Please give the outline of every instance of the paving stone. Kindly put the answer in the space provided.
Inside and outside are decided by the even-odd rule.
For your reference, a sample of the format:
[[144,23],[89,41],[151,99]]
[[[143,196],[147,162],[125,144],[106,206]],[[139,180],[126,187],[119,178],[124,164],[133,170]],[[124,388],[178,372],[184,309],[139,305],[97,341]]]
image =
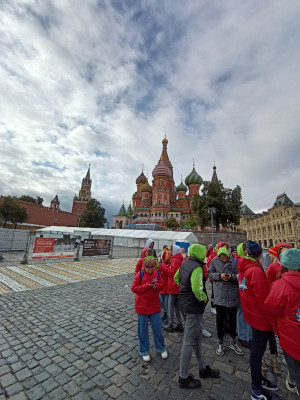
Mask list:
[[[11,366],[14,371],[15,372],[24,367],[26,365],[23,363],[20,362],[16,363]],[[8,366],[6,365],[4,365],[0,367],[0,376],[4,375],[10,372],[10,370]],[[14,367],[15,366],[17,367]]]
[[12,385],[12,384],[16,383],[16,379],[14,375],[10,373],[8,373],[6,374],[1,376],[0,379],[0,383],[2,386],[2,387],[6,388]]
[[113,385],[109,386],[109,387],[105,389],[105,393],[106,393],[111,397],[114,399],[118,398],[121,394],[122,392],[120,388],[115,385]]
[[72,381],[69,382],[63,386],[63,389],[71,396],[73,396],[81,391],[80,387]]
[[35,386],[36,386],[37,382],[37,380],[33,377],[27,379],[22,383],[24,387],[24,388],[28,390],[29,389]]
[[27,368],[25,368],[21,370],[17,372],[16,371],[15,377],[16,375],[17,380],[22,382],[23,381],[31,376],[32,376],[32,372]]
[[69,382],[71,379],[70,374],[69,376],[66,372],[62,372],[62,373],[55,376],[55,378],[61,386],[62,385],[63,385]]
[[129,394],[130,394],[134,393],[137,389],[137,387],[131,383],[130,382],[126,382],[122,387],[121,389]]
[[40,385],[32,388],[27,391],[26,394],[30,400],[37,400],[42,399],[45,393],[45,392],[44,388]]
[[[95,389],[95,390],[89,393],[90,398],[93,400],[104,400],[108,399],[108,396],[102,391],[98,389]],[[118,398],[118,399],[119,400],[121,397]]]
[[10,400],[26,400],[28,399],[24,392],[19,392],[21,393],[18,393],[10,397]]
[[55,376],[62,372],[62,369],[56,364],[52,364],[48,365],[45,369],[49,374]]
[[58,388],[49,393],[48,392],[49,399],[54,400],[62,400],[66,399],[66,393],[62,388],[58,387]]
[[126,367],[122,365],[118,365],[113,369],[117,372],[124,377],[125,377],[131,374],[131,371]]
[[52,391],[59,386],[59,384],[54,378],[50,377],[42,383],[42,385],[46,392],[48,393]]
[[70,367],[65,370],[66,373],[72,377],[72,376],[76,375],[79,371],[78,369],[73,366]]
[[94,382],[96,386],[98,386],[102,388],[107,388],[110,384],[111,386],[111,381],[103,375],[102,374],[98,374],[93,378],[93,382]]
[[10,397],[18,393],[23,391],[24,388],[23,387],[19,382],[17,382],[12,385],[5,388],[5,390],[9,397]]

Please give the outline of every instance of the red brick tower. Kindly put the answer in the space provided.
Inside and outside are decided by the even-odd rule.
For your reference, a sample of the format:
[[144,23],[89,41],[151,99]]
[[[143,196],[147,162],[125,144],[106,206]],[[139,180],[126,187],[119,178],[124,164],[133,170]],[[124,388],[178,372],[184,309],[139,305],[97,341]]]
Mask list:
[[78,196],[76,195],[74,196],[72,209],[72,213],[73,213],[79,216],[86,208],[87,201],[88,202],[91,198],[91,187],[92,181],[90,178],[90,164],[86,175],[82,180],[82,185]]
[[52,200],[50,204],[50,208],[60,209],[60,203],[58,199],[58,195],[56,195],[53,200]]
[[151,212],[161,212],[165,213],[170,211],[172,206],[176,203],[176,193],[173,176],[173,168],[168,156],[167,149],[168,140],[165,137],[162,142],[163,146],[162,153],[160,159],[158,163],[155,167],[152,173],[153,178],[153,182],[152,203]]
[[147,181],[147,179],[145,175],[144,174],[143,169],[141,173],[139,176],[136,180],[137,189],[135,193],[134,193],[132,197],[132,202],[133,206],[132,208],[134,212],[137,208],[139,208],[142,198],[141,188]]

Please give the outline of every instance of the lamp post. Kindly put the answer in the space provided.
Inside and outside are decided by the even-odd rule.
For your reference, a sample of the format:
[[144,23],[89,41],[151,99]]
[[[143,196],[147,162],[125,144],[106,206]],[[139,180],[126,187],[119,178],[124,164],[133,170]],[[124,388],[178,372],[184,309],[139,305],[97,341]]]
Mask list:
[[212,241],[212,245],[214,245],[213,238],[213,214],[216,213],[216,208],[212,207],[210,208],[208,208],[208,212],[210,213],[211,217],[211,231]]

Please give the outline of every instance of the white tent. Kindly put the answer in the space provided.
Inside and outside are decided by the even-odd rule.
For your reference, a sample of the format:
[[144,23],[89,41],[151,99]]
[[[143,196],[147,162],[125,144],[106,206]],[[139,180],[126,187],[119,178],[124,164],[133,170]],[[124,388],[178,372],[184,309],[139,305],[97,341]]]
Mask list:
[[88,238],[113,238],[115,246],[136,247],[143,247],[145,241],[149,238],[153,239],[156,249],[161,249],[163,245],[169,245],[177,243],[175,242],[184,243],[189,243],[191,244],[198,243],[196,236],[191,232],[163,231],[159,231],[120,229],[110,229],[88,228],[71,227],[53,226],[48,227],[37,230],[37,236],[42,235],[45,237],[61,237],[64,235],[81,236],[81,239]]

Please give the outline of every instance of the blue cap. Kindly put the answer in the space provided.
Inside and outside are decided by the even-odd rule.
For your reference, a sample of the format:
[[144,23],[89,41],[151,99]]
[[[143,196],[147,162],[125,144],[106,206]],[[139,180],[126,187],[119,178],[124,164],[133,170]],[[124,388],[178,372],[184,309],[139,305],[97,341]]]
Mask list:
[[259,243],[258,243],[254,241],[248,240],[246,244],[248,253],[248,256],[254,258],[258,258],[261,256],[262,252],[262,248]]
[[290,249],[281,254],[280,259],[281,264],[285,267],[291,269],[296,270],[300,270],[300,249],[299,249],[294,248]]

